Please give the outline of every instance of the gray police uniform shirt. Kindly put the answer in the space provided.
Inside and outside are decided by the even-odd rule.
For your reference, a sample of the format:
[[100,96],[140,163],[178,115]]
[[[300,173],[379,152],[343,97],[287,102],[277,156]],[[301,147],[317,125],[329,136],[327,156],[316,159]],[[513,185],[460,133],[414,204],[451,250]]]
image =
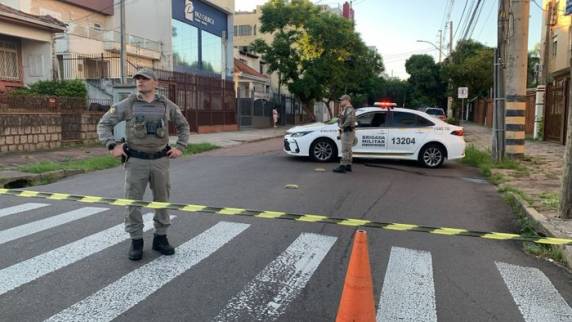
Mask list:
[[356,117],[355,110],[352,105],[348,105],[340,116],[338,120],[338,125],[342,130],[346,128],[355,128],[355,125],[357,121]]
[[103,116],[98,124],[97,129],[99,140],[107,146],[116,141],[113,135],[113,129],[115,125],[122,121],[126,121],[126,137],[127,145],[132,149],[144,152],[151,153],[160,151],[167,146],[169,142],[168,123],[170,120],[174,122],[177,132],[178,139],[176,144],[179,149],[184,149],[187,145],[188,140],[190,136],[189,125],[178,106],[162,95],[156,94],[155,99],[150,103],[144,100],[140,94],[132,94],[118,103],[113,105],[107,113]]

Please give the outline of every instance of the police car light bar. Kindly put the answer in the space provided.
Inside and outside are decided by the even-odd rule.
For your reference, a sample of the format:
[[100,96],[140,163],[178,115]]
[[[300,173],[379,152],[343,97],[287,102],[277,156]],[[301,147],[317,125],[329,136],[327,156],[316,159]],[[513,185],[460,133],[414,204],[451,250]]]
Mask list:
[[374,106],[379,107],[391,109],[397,106],[397,104],[392,102],[376,102],[375,101]]

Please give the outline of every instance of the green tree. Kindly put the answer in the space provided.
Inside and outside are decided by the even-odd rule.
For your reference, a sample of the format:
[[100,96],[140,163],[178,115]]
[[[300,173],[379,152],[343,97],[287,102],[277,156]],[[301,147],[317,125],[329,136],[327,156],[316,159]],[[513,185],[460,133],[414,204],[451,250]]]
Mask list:
[[372,88],[371,78],[375,77],[383,71],[383,63],[381,57],[367,48],[348,20],[326,12],[322,12],[308,0],[272,0],[262,7],[261,31],[275,34],[273,41],[270,45],[259,39],[253,43],[252,47],[256,52],[261,53],[264,60],[269,63],[269,70],[278,72],[280,83],[284,82],[288,87],[289,91],[301,100],[306,111],[312,114],[310,107],[317,100],[333,101],[343,93],[350,93],[355,97],[367,100]]
[[538,80],[540,76],[538,72],[538,67],[540,63],[540,49],[538,43],[533,50],[528,53],[528,57],[527,80],[527,88],[535,88],[538,84]]
[[[443,66],[443,79],[451,79],[451,91],[456,91],[457,88],[465,86],[469,88],[470,96],[488,96],[490,90],[493,82],[493,65],[494,49],[487,47],[480,43],[471,40],[467,40],[462,42],[459,42],[454,52],[447,58],[446,62]],[[455,93],[452,92],[448,94],[454,95]]]
[[412,55],[406,62],[405,66],[407,72],[410,76],[407,82],[410,84],[413,96],[413,100],[411,102],[411,107],[428,106],[443,106],[445,98],[445,84],[442,82],[440,72],[440,66],[436,64],[432,56],[426,55]]

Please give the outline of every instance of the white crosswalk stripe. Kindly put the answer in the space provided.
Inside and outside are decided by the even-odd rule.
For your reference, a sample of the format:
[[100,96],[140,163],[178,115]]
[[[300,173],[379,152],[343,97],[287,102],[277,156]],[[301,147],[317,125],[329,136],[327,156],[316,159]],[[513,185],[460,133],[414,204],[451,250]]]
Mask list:
[[542,322],[546,321],[557,322],[568,322],[572,321],[572,309],[561,296],[547,277],[539,270],[535,268],[523,267],[500,262],[495,263],[504,281],[520,311],[525,321],[530,322],[535,321]]
[[0,209],[0,218],[7,216],[24,212],[41,208],[48,206],[49,206],[49,204],[39,203],[26,203],[24,204],[18,205],[6,208],[4,208]]
[[124,276],[115,282],[107,286],[94,294],[51,317],[46,321],[83,321],[87,316],[90,321],[111,321],[152,294],[170,281],[202,261],[249,227],[248,224],[221,222],[176,248],[176,256],[162,256]]
[[213,321],[270,321],[275,320],[283,313],[290,302],[299,295],[337,239],[333,237],[306,233],[300,235],[289,247],[253,279],[243,290],[230,300],[226,307],[215,317]]
[[[88,321],[110,321],[122,315],[220,249],[246,230],[251,225],[240,223],[220,222],[177,247],[175,256],[162,256],[137,268],[69,307],[60,307],[61,312],[49,311],[47,316],[54,314],[48,321]],[[288,315],[288,307],[300,296],[336,243],[337,237],[311,233],[302,233],[263,269],[237,293],[209,317],[214,321],[272,321]],[[376,321],[437,321],[436,285],[434,281],[433,262],[431,252],[392,246],[383,283],[375,288],[380,291]],[[25,260],[0,269],[0,299],[13,299],[21,289],[38,287],[33,281],[63,273],[62,269],[103,251],[129,239],[129,234],[125,233],[122,223]],[[499,285],[506,286],[524,321],[541,321],[572,322],[572,309],[545,274],[537,268],[518,266],[495,261]],[[84,207],[0,231],[0,245],[73,222],[107,210],[100,207]],[[24,203],[20,205],[0,209],[0,218],[50,206],[42,203]],[[152,213],[146,213],[144,217],[144,232],[153,229]]]
[[[129,238],[129,236],[124,230],[124,225],[121,224],[63,246],[11,266],[0,270],[0,295],[55,271],[119,243]],[[153,213],[144,214],[144,231],[150,230],[153,226]]]
[[92,207],[86,207],[74,210],[55,216],[40,220],[27,224],[17,226],[13,228],[0,231],[0,245],[23,237],[49,229],[102,212],[108,210],[108,208]]
[[377,321],[437,321],[434,283],[433,279],[432,258],[429,252],[396,247],[392,247],[388,265],[378,306]]

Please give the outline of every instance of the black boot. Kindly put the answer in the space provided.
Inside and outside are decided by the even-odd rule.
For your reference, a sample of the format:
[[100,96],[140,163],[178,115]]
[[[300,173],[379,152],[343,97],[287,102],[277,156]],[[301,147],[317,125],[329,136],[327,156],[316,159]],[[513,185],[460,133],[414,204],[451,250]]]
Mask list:
[[352,172],[352,165],[346,165],[345,168],[346,171],[348,172]]
[[337,168],[333,169],[333,172],[340,173],[345,173],[346,171],[346,166],[342,165],[338,166]]
[[143,239],[132,239],[131,244],[131,246],[129,252],[129,259],[135,261],[139,260],[142,258],[143,254]]
[[166,235],[159,235],[155,234],[154,237],[153,242],[152,249],[157,251],[164,255],[173,255],[175,252],[175,250],[169,243]]

